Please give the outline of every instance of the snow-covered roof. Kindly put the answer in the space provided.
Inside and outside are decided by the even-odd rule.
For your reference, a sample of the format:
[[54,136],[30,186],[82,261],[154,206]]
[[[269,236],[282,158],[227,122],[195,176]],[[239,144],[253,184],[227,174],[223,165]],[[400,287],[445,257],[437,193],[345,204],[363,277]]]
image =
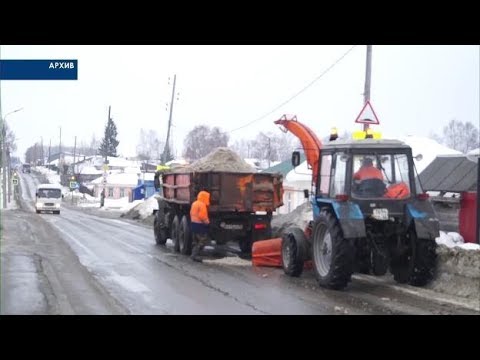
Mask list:
[[92,166],[83,166],[79,172],[81,174],[89,175],[98,174],[102,174],[103,172],[103,171],[96,168]]
[[421,153],[423,157],[421,161],[414,160],[415,165],[418,173],[420,174],[429,164],[433,162],[437,156],[444,155],[461,155],[461,152],[447,147],[430,138],[412,135],[408,135],[399,139],[407,144],[412,148],[412,155],[415,156]]
[[164,164],[168,166],[175,165],[188,165],[189,163],[184,159],[175,159],[170,161],[169,161]]
[[[139,177],[136,173],[117,173],[115,174],[109,174],[107,177],[107,184],[114,185],[127,185],[136,186],[138,182],[138,179],[144,179],[148,181],[150,180],[154,180],[154,173],[141,173]],[[93,184],[102,184],[103,180],[103,176],[96,179],[91,182]]]
[[[109,163],[109,167],[135,167],[139,166],[143,162],[139,161],[127,160],[127,159],[119,157],[107,157]],[[102,166],[104,162],[104,157],[100,156],[96,156],[93,160],[94,167],[95,166]]]

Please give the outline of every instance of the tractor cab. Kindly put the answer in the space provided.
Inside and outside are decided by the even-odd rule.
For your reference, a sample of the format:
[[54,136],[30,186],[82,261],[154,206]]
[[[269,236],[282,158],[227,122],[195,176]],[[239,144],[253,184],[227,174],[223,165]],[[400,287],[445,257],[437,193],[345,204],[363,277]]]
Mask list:
[[[372,216],[381,220],[387,220],[390,216],[403,214],[403,208],[406,201],[410,200],[423,192],[417,178],[410,147],[403,142],[395,140],[367,139],[363,140],[351,140],[334,142],[324,145],[321,151],[318,182],[315,186],[315,196],[320,204],[324,201],[352,201],[359,205],[364,215]],[[378,207],[390,211],[377,211]]]

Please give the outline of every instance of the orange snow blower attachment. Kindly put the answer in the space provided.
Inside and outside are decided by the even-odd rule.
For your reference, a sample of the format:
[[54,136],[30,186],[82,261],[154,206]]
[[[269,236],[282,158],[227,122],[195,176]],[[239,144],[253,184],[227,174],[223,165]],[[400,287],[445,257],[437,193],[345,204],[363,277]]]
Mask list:
[[280,238],[276,238],[272,239],[254,242],[252,246],[252,262],[253,266],[261,266],[282,267],[282,255],[281,257],[282,239]]
[[[254,242],[252,246],[252,265],[262,267],[282,267],[282,238],[274,238],[266,240]],[[307,260],[304,264],[304,269],[309,270],[313,269],[313,264],[311,260]]]
[[[284,115],[278,120],[274,121],[275,124],[282,126],[281,130],[285,132],[290,132],[299,138],[306,156],[306,160],[312,171],[312,184],[316,186],[319,172],[319,162],[322,145],[322,143],[311,129],[305,125],[297,121],[296,115],[289,119]],[[254,266],[265,266],[282,267],[282,238],[275,238],[266,240],[254,242],[252,248],[252,262]]]
[[289,131],[297,137],[299,138],[306,156],[307,163],[312,169],[312,183],[316,186],[319,170],[319,162],[322,143],[312,130],[307,126],[297,121],[296,115],[289,119],[284,115],[278,120],[274,121],[275,124],[283,126],[281,130],[285,132]]

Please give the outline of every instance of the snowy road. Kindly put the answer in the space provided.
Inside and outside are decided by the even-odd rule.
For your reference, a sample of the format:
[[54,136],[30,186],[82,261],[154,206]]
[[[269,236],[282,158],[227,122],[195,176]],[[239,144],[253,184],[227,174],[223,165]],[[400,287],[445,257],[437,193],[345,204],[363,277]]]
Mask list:
[[173,253],[171,246],[161,247],[154,245],[152,228],[130,221],[98,217],[86,212],[64,207],[60,215],[44,214],[38,215],[33,212],[34,186],[39,182],[33,174],[21,174],[22,195],[21,210],[4,211],[2,223],[2,282],[1,313],[70,314],[477,314],[476,306],[451,297],[442,296],[429,290],[397,285],[388,277],[377,278],[356,275],[346,291],[333,291],[319,288],[310,271],[296,279],[286,277],[281,269],[253,268],[248,261],[230,257],[198,264],[181,255]]

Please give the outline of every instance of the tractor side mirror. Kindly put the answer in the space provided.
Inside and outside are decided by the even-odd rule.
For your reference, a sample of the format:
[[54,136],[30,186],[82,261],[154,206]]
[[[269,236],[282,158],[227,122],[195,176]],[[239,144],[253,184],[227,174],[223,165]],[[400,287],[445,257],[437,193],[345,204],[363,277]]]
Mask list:
[[420,161],[423,159],[423,155],[422,154],[418,154],[418,155],[414,157],[415,160]]
[[298,151],[294,151],[292,154],[291,162],[292,162],[293,167],[297,167],[300,163],[300,153]]
[[307,199],[309,198],[309,190],[307,189],[305,189],[303,190],[304,194],[304,198]]

